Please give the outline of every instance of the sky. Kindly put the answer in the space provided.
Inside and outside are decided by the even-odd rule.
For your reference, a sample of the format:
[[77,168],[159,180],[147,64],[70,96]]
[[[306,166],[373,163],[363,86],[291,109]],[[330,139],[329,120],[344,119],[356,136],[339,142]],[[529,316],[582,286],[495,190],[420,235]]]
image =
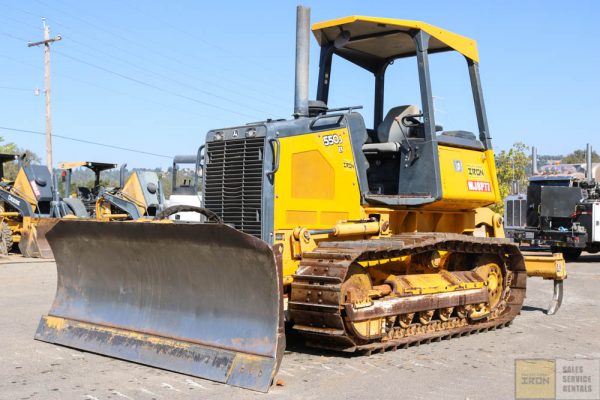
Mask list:
[[[42,40],[42,16],[47,20],[52,36],[61,35],[62,41],[52,44],[52,105],[54,162],[81,160],[124,163],[137,168],[167,167],[175,154],[194,154],[209,130],[273,118],[290,118],[293,111],[295,18],[296,1],[272,1],[112,0],[94,1],[54,0],[0,0],[0,136],[6,141],[32,150],[45,159],[45,136],[22,131],[45,132],[43,47],[27,48],[27,42]],[[565,154],[590,143],[600,150],[596,118],[600,114],[599,89],[600,42],[596,31],[599,1],[427,1],[305,1],[301,4],[311,7],[312,23],[352,15],[363,15],[424,21],[477,40],[482,83],[493,144],[496,149],[507,149],[518,140],[538,147],[539,154]],[[456,52],[431,55],[432,83],[437,123],[449,130],[459,129],[477,131],[466,63]],[[329,107],[362,105],[367,127],[372,124],[373,76],[339,58],[333,64]],[[416,61],[408,58],[391,65],[386,78],[385,109],[404,104],[419,104]],[[311,36],[311,98],[315,97],[318,66],[318,45]]]

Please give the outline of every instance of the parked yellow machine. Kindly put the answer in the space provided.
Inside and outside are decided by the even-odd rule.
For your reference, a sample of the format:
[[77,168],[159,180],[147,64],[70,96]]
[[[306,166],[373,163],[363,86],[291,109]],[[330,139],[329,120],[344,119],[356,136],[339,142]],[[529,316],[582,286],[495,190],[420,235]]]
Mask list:
[[[96,202],[99,194],[105,190],[101,185],[101,178],[102,172],[117,168],[117,164],[112,163],[85,161],[76,161],[72,162],[59,162],[58,167],[61,171],[61,174],[65,189],[64,192],[64,201],[66,205],[73,214],[82,217],[95,217]],[[73,170],[77,168],[86,168],[91,171],[94,175],[93,183],[92,187],[78,186],[73,193],[71,187]]]
[[99,193],[95,205],[95,214],[97,219],[105,221],[112,221],[135,220],[142,218],[154,218],[166,205],[162,185],[156,172],[150,171],[134,170],[125,181],[124,175],[126,164],[121,167],[120,187],[110,190],[106,190]]
[[[59,278],[56,298],[48,315],[42,316],[36,339],[164,368],[256,390],[267,391],[278,368],[285,346],[284,321],[311,346],[347,352],[379,351],[504,327],[521,311],[527,282],[526,261],[516,245],[503,238],[501,220],[484,207],[500,201],[493,153],[480,82],[476,42],[422,22],[354,16],[313,25],[313,32],[321,48],[317,101],[308,102],[309,11],[301,6],[298,13],[295,111],[293,120],[272,120],[207,132],[204,160],[203,206],[215,214],[205,223],[149,223],[61,221],[48,235],[55,254]],[[456,51],[465,57],[470,78],[479,132],[445,131],[435,124],[428,56],[442,51]],[[368,129],[358,107],[327,109],[332,60],[337,55],[375,75],[374,124]],[[408,57],[417,59],[422,104],[393,107],[384,115],[385,69],[395,60]],[[540,271],[564,271],[564,260],[550,257],[537,260]]]
[[[151,171],[135,170],[125,179],[126,168],[127,164],[123,164],[120,169],[118,187],[101,187],[101,172],[117,168],[117,164],[100,162],[77,161],[75,162],[60,162],[59,167],[62,171],[63,180],[66,187],[66,196],[62,199],[69,213],[82,218],[92,217],[101,220],[110,221],[117,220],[135,220],[141,218],[153,217],[166,206],[160,180],[156,172]],[[94,173],[94,183],[92,188],[82,187],[77,187],[77,193],[74,197],[70,192],[72,177],[72,169],[80,167],[86,167]]]
[[47,243],[43,238],[46,231],[50,229],[60,215],[56,194],[52,177],[47,167],[39,165],[20,166],[14,181],[3,181],[0,187],[0,216],[2,220],[2,240],[5,245],[7,254],[17,244],[21,253],[26,257],[52,258],[52,253]]
[[[13,247],[14,243],[19,241],[21,235],[13,234],[13,231],[18,229],[17,224],[14,219],[15,214],[9,210],[2,200],[0,203],[0,254],[5,255],[9,253]],[[21,160],[19,156],[14,154],[6,154],[2,153],[0,156],[0,190],[8,191],[15,181],[6,177],[4,167],[6,163],[11,163],[18,162],[19,168],[21,164]]]

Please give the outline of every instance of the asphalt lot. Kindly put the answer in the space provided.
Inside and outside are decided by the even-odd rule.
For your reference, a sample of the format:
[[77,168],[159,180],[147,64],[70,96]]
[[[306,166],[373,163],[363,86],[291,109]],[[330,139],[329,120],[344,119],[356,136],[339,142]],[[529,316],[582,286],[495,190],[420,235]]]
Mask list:
[[54,262],[30,261],[14,255],[0,260],[0,399],[192,399],[242,398],[327,399],[405,398],[416,399],[442,398],[447,399],[514,399],[514,364],[516,358],[600,358],[600,312],[600,256],[583,255],[579,262],[568,264],[569,277],[565,283],[565,299],[562,308],[556,316],[545,315],[544,310],[552,295],[552,283],[530,278],[524,310],[510,327],[486,333],[365,357],[345,357],[330,353],[324,354],[296,346],[286,352],[278,377],[284,381],[284,385],[273,387],[268,394],[257,393],[187,376],[32,340],[40,317],[48,311],[54,295],[56,275]]

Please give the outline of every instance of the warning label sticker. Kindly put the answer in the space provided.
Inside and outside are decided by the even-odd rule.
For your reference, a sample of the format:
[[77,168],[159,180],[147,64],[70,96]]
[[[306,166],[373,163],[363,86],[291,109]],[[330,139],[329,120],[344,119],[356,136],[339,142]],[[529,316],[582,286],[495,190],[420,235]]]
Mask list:
[[32,189],[33,190],[36,197],[39,197],[40,195],[40,191],[35,181],[36,180],[31,180],[30,182]]
[[467,181],[468,189],[469,191],[486,192],[491,192],[492,190],[490,182],[478,181],[469,180]]

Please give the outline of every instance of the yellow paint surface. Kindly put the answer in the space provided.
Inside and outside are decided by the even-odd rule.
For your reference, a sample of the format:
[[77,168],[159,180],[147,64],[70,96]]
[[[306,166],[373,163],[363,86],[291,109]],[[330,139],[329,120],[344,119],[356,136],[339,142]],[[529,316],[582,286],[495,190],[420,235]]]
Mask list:
[[449,47],[457,51],[476,62],[479,62],[479,58],[476,41],[466,37],[426,23],[418,21],[362,16],[349,16],[342,18],[322,22],[311,25],[313,32],[332,27],[339,26],[341,30],[347,25],[360,22],[373,24],[374,26],[381,25],[389,25],[396,26],[400,28],[417,29],[424,31],[445,44]]
[[499,195],[497,179],[495,172],[493,151],[489,150],[484,152],[447,146],[439,145],[439,159],[443,198],[440,202],[427,206],[428,209],[440,208],[445,209],[457,208],[462,209],[472,209],[493,204],[499,201]]
[[281,147],[280,164],[275,181],[275,230],[290,229],[301,226],[311,229],[325,229],[330,228],[341,220],[361,218],[360,195],[350,139],[347,129],[338,129],[329,131],[280,138]]

